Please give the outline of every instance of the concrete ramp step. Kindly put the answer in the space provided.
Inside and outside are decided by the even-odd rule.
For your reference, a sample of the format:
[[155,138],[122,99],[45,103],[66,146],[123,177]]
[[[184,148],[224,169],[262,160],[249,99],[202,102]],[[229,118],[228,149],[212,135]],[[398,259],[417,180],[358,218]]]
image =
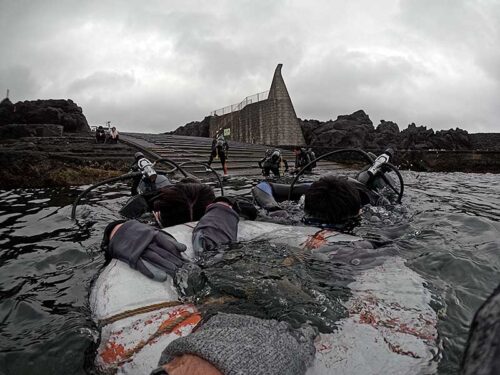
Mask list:
[[[191,161],[206,163],[210,155],[212,140],[208,138],[183,136],[179,136],[167,134],[154,134],[122,133],[122,139],[126,142],[142,148],[160,157],[168,158],[177,163],[181,163]],[[263,145],[248,144],[229,141],[229,157],[227,163],[229,174],[234,175],[261,175],[261,171],[258,167],[258,163],[264,156],[266,149],[271,147]],[[294,168],[295,156],[292,151],[286,150],[282,150],[282,154],[287,161],[290,169]],[[185,165],[186,170],[193,174],[206,173],[200,165]],[[317,167],[328,169],[333,168],[338,164],[334,163],[321,161]],[[219,159],[214,159],[212,166],[217,172],[223,174]]]

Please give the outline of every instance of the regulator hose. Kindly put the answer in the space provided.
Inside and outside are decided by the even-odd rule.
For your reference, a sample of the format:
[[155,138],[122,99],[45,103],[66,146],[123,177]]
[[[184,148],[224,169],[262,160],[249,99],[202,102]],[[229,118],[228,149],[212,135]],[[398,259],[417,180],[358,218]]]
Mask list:
[[160,162],[165,162],[174,166],[174,167],[172,170],[168,171],[164,171],[165,174],[171,173],[176,171],[177,170],[182,173],[184,177],[188,177],[188,173],[183,170],[181,166],[182,164],[180,165],[168,158],[160,158],[156,160],[155,160],[153,164],[153,168],[154,167]]
[[[181,167],[188,164],[198,164],[203,166],[211,170],[215,175],[219,183],[221,191],[221,196],[224,196],[223,184],[219,176],[216,171],[205,163],[189,161],[178,164],[174,161],[170,159],[166,158],[161,158],[156,160],[153,164],[153,166],[160,162],[165,162],[175,167],[169,171],[157,170],[157,173],[166,175],[174,172],[177,170],[182,173],[183,177],[188,177],[188,173]],[[132,172],[120,176],[104,180],[98,183],[92,185],[79,194],[72,206],[71,217],[72,220],[75,220],[76,216],[76,209],[78,204],[83,197],[92,190],[100,186],[107,184],[125,180],[135,178],[133,177],[142,176],[142,172]]]
[[[370,163],[374,163],[374,158],[368,153],[360,149],[342,149],[326,153],[317,158],[306,165],[299,171],[290,186],[288,200],[291,200],[292,193],[295,185],[298,179],[305,171],[309,166],[318,161],[322,159],[335,154],[348,153],[353,152],[361,154],[366,161]],[[383,180],[398,196],[396,203],[400,204],[404,193],[404,182],[402,176],[397,167],[389,163],[385,163],[384,166],[392,170],[397,176],[400,183],[400,189],[395,188],[384,174],[384,172],[380,173],[380,175]]]
[[404,193],[404,182],[401,174],[397,167],[390,163],[385,163],[383,167],[387,167],[393,171],[397,176],[400,183],[400,189],[395,188],[387,178],[383,171],[380,175],[383,180],[398,196],[396,203],[400,204],[402,200],[402,197]]
[[361,154],[365,160],[371,164],[374,162],[374,159],[366,152],[360,149],[340,149],[342,150],[337,150],[326,153],[322,155],[311,161],[302,168],[297,174],[291,184],[288,197],[288,200],[291,200],[292,193],[295,185],[300,176],[306,171],[308,167],[312,165],[318,161],[335,154],[352,153],[352,152]]
[[183,162],[178,166],[180,167],[191,164],[192,165],[200,165],[211,171],[216,177],[219,183],[220,188],[221,192],[221,196],[224,196],[224,192],[222,180],[221,180],[219,175],[212,167],[207,164],[202,162],[192,161],[185,161],[187,162]]
[[131,172],[133,173],[128,173],[120,176],[104,180],[98,183],[92,185],[86,189],[81,193],[78,196],[74,202],[72,207],[71,218],[73,220],[75,220],[76,214],[76,209],[79,202],[87,193],[96,188],[103,185],[111,183],[125,180],[133,178],[138,176],[142,176],[142,172]]

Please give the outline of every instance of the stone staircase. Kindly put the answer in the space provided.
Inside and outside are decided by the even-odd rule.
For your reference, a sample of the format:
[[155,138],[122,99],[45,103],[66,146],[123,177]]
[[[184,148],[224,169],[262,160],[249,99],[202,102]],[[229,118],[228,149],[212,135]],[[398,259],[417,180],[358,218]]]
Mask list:
[[[211,149],[212,140],[211,138],[162,134],[122,133],[120,138],[129,144],[146,150],[154,156],[158,158],[168,158],[178,163],[193,161],[207,163]],[[258,166],[258,162],[262,159],[268,146],[229,141],[229,149],[227,162],[228,172],[231,176],[257,176],[261,175],[261,170]],[[282,150],[282,154],[287,161],[291,170],[294,166],[295,156],[292,151],[286,150]],[[206,173],[203,167],[195,164],[196,165],[187,165],[183,168],[196,175]],[[218,173],[223,174],[222,167],[219,160],[217,159],[213,161],[212,166]],[[335,163],[320,161],[318,167],[327,168]]]

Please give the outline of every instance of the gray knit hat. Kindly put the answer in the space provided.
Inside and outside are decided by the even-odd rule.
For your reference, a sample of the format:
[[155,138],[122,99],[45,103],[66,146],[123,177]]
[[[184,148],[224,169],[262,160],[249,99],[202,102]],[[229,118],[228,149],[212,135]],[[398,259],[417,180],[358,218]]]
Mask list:
[[288,323],[274,320],[266,320],[244,315],[218,313],[192,334],[178,339],[169,344],[162,354],[159,362],[160,366],[167,363],[175,357],[185,354],[194,354],[208,361],[221,371],[225,375],[260,375],[265,374],[282,375],[301,375],[305,373],[308,366],[312,363],[315,353],[313,341],[317,333],[311,326],[305,326],[297,330],[293,329]]

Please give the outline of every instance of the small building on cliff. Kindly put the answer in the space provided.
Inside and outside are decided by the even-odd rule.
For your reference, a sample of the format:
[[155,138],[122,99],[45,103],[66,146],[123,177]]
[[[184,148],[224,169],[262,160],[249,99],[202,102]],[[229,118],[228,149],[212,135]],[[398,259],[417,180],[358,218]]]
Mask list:
[[275,70],[269,93],[260,93],[247,98],[238,104],[214,111],[210,117],[209,128],[209,134],[211,138],[219,132],[223,132],[231,140],[249,143],[279,146],[305,145],[303,134],[290,97],[281,73],[282,64],[278,64]]

